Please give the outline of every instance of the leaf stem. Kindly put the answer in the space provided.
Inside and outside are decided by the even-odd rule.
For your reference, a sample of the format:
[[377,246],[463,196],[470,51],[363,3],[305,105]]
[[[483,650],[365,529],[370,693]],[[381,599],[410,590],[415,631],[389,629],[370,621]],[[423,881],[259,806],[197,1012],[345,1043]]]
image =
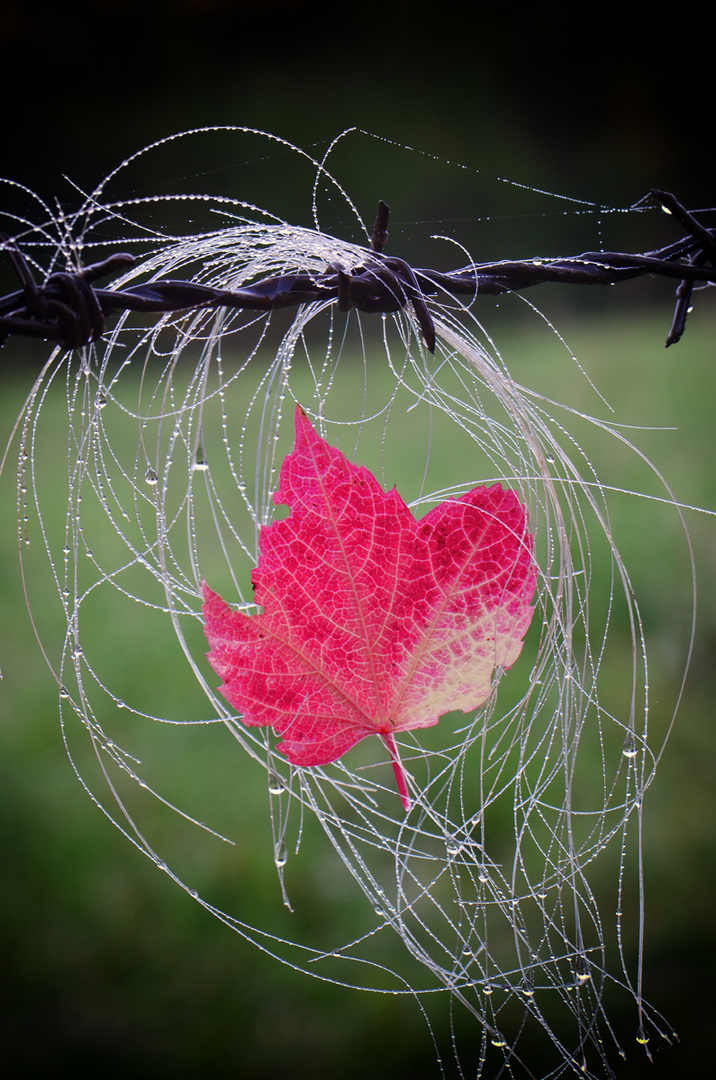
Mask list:
[[392,734],[381,734],[389,752],[398,790],[406,813],[410,813],[411,803],[404,770],[401,762],[397,745]]

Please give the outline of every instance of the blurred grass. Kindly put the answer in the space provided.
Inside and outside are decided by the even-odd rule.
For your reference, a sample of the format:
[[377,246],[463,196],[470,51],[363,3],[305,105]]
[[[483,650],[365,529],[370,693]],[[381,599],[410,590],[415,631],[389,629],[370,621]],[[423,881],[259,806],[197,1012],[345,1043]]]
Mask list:
[[[60,737],[56,690],[30,631],[17,567],[13,460],[0,486],[0,594],[2,601],[0,710],[0,827],[4,870],[1,896],[4,958],[3,1055],[12,1075],[98,1075],[255,1076],[434,1077],[439,1075],[423,1020],[411,1000],[342,990],[283,968],[213,919],[134,850],[91,805],[67,762]],[[702,1072],[714,996],[692,992],[715,959],[713,907],[716,855],[714,800],[716,733],[712,722],[716,639],[716,523],[706,516],[688,513],[699,575],[699,629],[692,674],[674,732],[646,807],[647,996],[681,1032],[682,1044],[642,1073],[653,1077]],[[681,344],[664,351],[664,312],[657,322],[648,314],[558,324],[565,341],[616,412],[610,413],[553,338],[497,321],[497,343],[517,380],[576,409],[619,423],[671,429],[624,432],[658,465],[682,501],[716,508],[713,345],[716,320],[697,310]],[[222,728],[171,729],[171,773],[181,783],[203,773],[208,803],[195,811],[221,829],[241,803],[247,826],[235,848],[206,837],[192,869],[249,922],[262,923],[269,910],[287,933],[293,918],[318,925],[336,911],[360,922],[360,904],[330,867],[317,864],[301,879],[291,867],[291,891],[298,913],[292,918],[281,908],[270,850],[265,783],[237,773]],[[655,727],[667,724],[683,657],[688,591],[687,566],[673,516],[648,501],[611,497],[615,537],[634,579],[651,643]],[[97,634],[116,653],[116,681],[140,682],[170,715],[191,694],[189,674],[172,641],[156,641],[146,664],[127,670],[118,628],[103,626],[99,612]],[[605,481],[627,489],[657,491],[646,469],[633,455],[565,413],[564,424],[594,458]],[[0,430],[8,432],[32,380],[3,379]],[[454,482],[458,453],[446,440],[437,440],[430,487]],[[161,839],[180,861],[182,836],[167,815],[156,824]],[[44,573],[44,554],[33,547],[30,572]],[[612,661],[616,687],[623,681],[619,656]],[[447,1028],[436,1033],[448,1059]],[[627,1075],[642,1076],[641,1061],[636,1058]]]

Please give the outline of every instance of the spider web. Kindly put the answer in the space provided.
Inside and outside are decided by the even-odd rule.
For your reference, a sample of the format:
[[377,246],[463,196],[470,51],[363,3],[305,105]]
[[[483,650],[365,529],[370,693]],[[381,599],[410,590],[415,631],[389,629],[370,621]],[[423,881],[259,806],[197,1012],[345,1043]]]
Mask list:
[[[533,1076],[537,1059],[543,1075],[611,1076],[610,1058],[626,1054],[608,1011],[618,997],[634,999],[634,1036],[642,1044],[674,1033],[642,996],[642,804],[664,745],[665,725],[650,733],[647,648],[637,599],[613,535],[610,506],[619,488],[601,481],[577,433],[630,445],[621,431],[519,385],[470,305],[440,296],[428,302],[438,334],[435,355],[426,352],[410,310],[384,317],[338,312],[335,303],[310,303],[291,314],[215,311],[163,316],[155,322],[124,314],[100,342],[72,355],[55,350],[28,399],[19,427],[18,513],[20,552],[39,539],[48,555],[49,578],[24,580],[46,658],[57,676],[64,737],[71,762],[91,798],[137,847],[225,924],[288,965],[342,985],[415,996],[427,1018],[436,994],[474,1021],[466,1058],[455,1035],[454,1052],[459,1075]],[[272,521],[279,466],[291,446],[294,402],[301,404],[324,437],[399,491],[417,514],[482,482],[511,485],[528,507],[539,567],[537,608],[521,659],[510,674],[496,672],[491,699],[473,716],[457,715],[400,742],[414,804],[406,818],[378,740],[367,740],[333,765],[299,770],[274,751],[273,733],[244,727],[219,693],[207,660],[201,618],[201,580],[250,613],[260,526]],[[76,265],[92,251],[133,245],[141,258],[115,285],[175,276],[229,289],[273,275],[359,265],[365,248],[322,231],[321,207],[330,193],[332,218],[361,237],[370,235],[352,201],[320,161],[271,136],[235,129],[224,134],[292,154],[308,172],[312,227],[300,228],[243,200],[207,194],[112,198],[109,191],[144,154],[175,145],[176,136],[125,162],[70,216],[47,211],[43,227],[21,220],[20,243],[43,263]],[[246,830],[256,836],[274,876],[257,901],[244,885],[228,898],[215,884],[206,856],[224,839],[240,847]],[[173,746],[192,746],[201,758],[203,742],[221,746],[222,777],[187,768]],[[195,231],[178,231],[159,222],[165,210],[199,218]],[[63,447],[47,437],[59,417],[66,434]],[[223,781],[232,798],[208,798]],[[529,190],[551,209],[558,197]],[[263,798],[268,812],[258,823],[255,805]],[[301,866],[309,886],[291,876]]]

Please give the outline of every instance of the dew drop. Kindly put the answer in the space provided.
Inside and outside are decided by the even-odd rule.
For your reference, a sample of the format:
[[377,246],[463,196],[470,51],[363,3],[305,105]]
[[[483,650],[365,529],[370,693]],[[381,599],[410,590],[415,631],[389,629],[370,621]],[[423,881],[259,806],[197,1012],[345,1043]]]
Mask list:
[[99,393],[95,396],[94,404],[97,409],[104,409],[107,403],[106,397],[103,394]]
[[588,981],[591,977],[589,967],[585,957],[579,957],[575,966],[575,973],[578,985],[582,985]]
[[278,842],[274,848],[274,857],[275,865],[279,868],[285,866],[288,860],[288,856],[286,846],[283,842]]
[[158,483],[158,478],[157,474],[154,469],[150,466],[146,470],[144,478],[147,484],[154,486]]
[[637,743],[634,735],[631,731],[628,732],[624,741],[622,752],[623,756],[629,759],[635,758],[637,754]]
[[277,795],[281,794],[285,789],[285,785],[283,779],[275,772],[271,771],[269,774],[269,790],[270,794]]

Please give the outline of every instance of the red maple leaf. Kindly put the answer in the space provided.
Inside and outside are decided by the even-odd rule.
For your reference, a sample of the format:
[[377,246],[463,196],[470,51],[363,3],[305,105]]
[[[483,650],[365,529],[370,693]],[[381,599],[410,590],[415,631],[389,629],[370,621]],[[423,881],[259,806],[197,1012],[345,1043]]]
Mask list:
[[405,811],[411,807],[394,737],[397,732],[434,725],[446,711],[477,709],[489,697],[494,667],[510,667],[518,657],[531,619],[536,570],[525,511],[514,493],[495,483],[444,502],[417,521],[395,489],[385,492],[367,468],[354,465],[315,433],[303,410],[296,407],[296,446],[283,462],[275,503],[290,506],[290,517],[261,528],[258,566],[252,575],[256,602],[264,612],[252,617],[232,609],[204,584],[205,631],[211,650],[207,658],[223,681],[222,692],[248,726],[271,726],[284,738],[278,747],[294,765],[311,766],[333,762],[367,735],[379,734],[388,747]]

